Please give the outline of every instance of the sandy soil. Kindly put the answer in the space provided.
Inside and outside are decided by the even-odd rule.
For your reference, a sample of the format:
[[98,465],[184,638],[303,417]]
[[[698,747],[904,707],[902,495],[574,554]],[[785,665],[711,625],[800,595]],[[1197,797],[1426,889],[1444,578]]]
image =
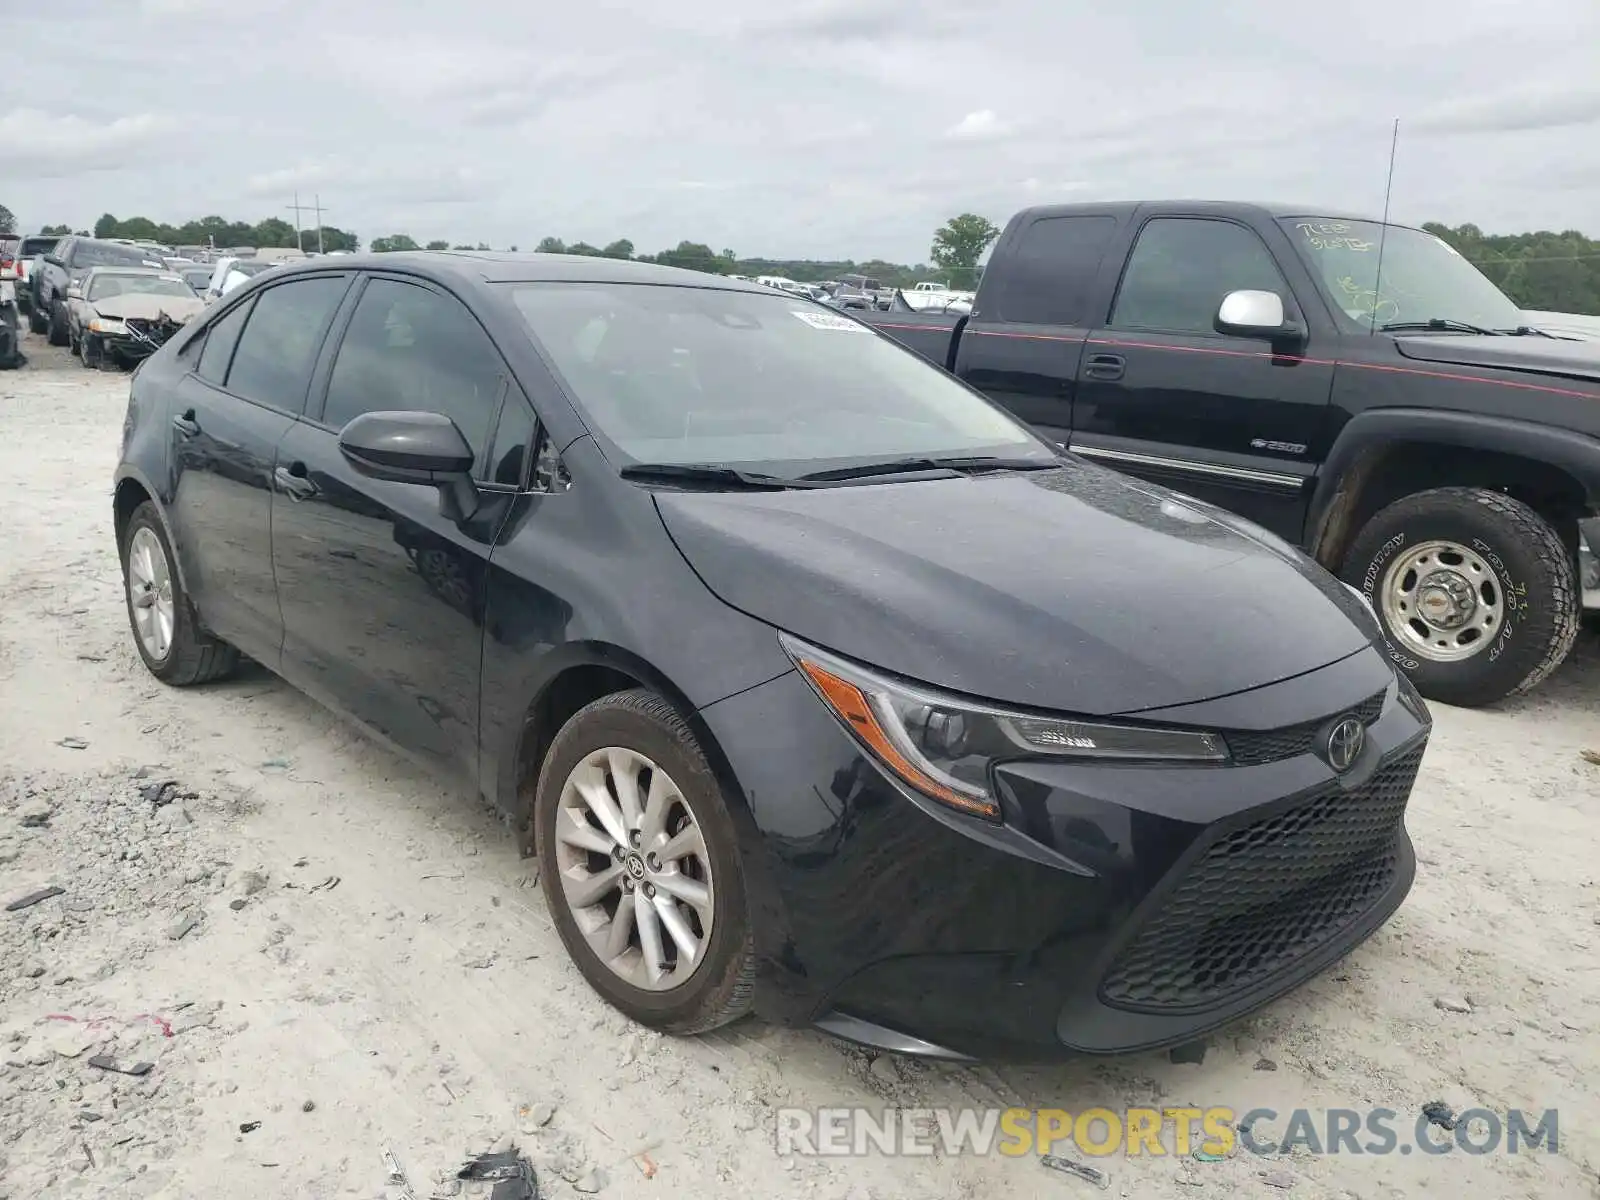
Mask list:
[[[1406,1128],[1424,1103],[1560,1111],[1559,1153],[1350,1156],[1101,1159],[1112,1193],[1126,1196],[1595,1196],[1600,1153],[1600,769],[1580,756],[1600,744],[1600,638],[1586,632],[1574,659],[1535,696],[1492,711],[1441,710],[1409,817],[1421,859],[1419,883],[1397,918],[1337,970],[1217,1039],[1200,1066],[1158,1056],[1045,1068],[958,1068],[879,1060],[811,1033],[749,1022],[692,1042],[641,1033],[596,1000],[564,957],[527,863],[477,800],[423,775],[262,672],[201,690],[171,691],[146,676],[131,646],[110,531],[110,481],[128,384],[122,375],[89,373],[33,337],[27,369],[0,375],[0,843],[0,902],[52,884],[65,894],[0,918],[0,1196],[384,1196],[383,1147],[392,1145],[421,1198],[467,1153],[511,1137],[530,1154],[547,1196],[680,1197],[1065,1197],[1095,1189],[1024,1158],[779,1159],[773,1143],[774,1109],[787,1105],[1195,1106],[1393,1108]],[[154,1065],[145,1077],[108,1074],[87,1064],[95,1053]]]

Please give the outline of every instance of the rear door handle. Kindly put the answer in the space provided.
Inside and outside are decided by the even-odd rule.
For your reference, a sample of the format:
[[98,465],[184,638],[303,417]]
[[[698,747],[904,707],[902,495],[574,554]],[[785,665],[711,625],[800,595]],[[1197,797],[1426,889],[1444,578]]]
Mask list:
[[192,408],[183,414],[173,418],[172,424],[179,434],[186,438],[197,436],[201,431],[200,427],[195,418],[195,412]]
[[1086,377],[1098,380],[1113,381],[1123,378],[1126,362],[1124,357],[1118,354],[1104,353],[1089,354],[1085,362],[1084,373]]
[[308,478],[305,464],[296,462],[287,467],[277,467],[274,472],[274,479],[277,485],[294,500],[308,499],[317,493],[318,489],[316,484]]

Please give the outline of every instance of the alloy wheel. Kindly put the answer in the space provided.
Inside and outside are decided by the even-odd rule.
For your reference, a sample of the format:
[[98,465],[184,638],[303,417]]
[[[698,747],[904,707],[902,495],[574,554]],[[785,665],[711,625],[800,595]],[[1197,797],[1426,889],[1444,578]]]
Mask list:
[[157,662],[164,661],[171,650],[175,628],[175,609],[170,565],[159,539],[149,525],[140,525],[131,536],[128,553],[128,593],[136,632],[146,653]]
[[666,771],[638,751],[612,745],[590,753],[569,774],[562,788],[554,826],[555,858],[563,897],[589,948],[612,973],[641,991],[666,992],[685,985],[704,960],[714,927],[714,882],[703,829],[687,798]]

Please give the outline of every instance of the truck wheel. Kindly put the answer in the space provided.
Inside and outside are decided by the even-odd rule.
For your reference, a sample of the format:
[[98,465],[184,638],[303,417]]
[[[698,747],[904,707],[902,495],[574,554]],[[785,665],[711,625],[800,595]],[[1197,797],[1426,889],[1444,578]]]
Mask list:
[[1580,613],[1572,561],[1560,535],[1530,507],[1502,493],[1472,488],[1440,488],[1405,497],[1377,513],[1363,528],[1344,564],[1343,578],[1365,595],[1382,624],[1386,651],[1426,698],[1457,706],[1478,707],[1533,688],[1561,664],[1575,643]]
[[68,342],[68,334],[66,314],[62,305],[58,303],[52,303],[47,329],[47,336],[49,344],[55,346],[65,346]]
[[48,317],[35,305],[30,304],[28,311],[28,323],[30,332],[36,335],[46,334],[48,327]]

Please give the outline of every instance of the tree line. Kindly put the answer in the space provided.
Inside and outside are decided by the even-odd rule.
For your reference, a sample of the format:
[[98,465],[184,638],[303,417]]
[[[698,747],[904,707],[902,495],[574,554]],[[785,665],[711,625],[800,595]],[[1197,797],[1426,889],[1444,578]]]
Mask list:
[[[1001,230],[982,215],[966,213],[951,218],[935,233],[927,264],[900,264],[882,260],[792,260],[739,256],[734,250],[686,240],[653,254],[640,254],[631,240],[623,237],[603,246],[546,236],[534,247],[537,251],[645,261],[712,273],[781,276],[804,282],[819,282],[850,274],[866,275],[889,287],[906,287],[931,278],[959,287],[975,286],[982,256]],[[1600,315],[1600,242],[1575,231],[1488,235],[1473,223],[1452,227],[1430,222],[1422,226],[1454,246],[1524,309]],[[211,215],[175,225],[141,217],[118,218],[107,212],[88,231],[65,225],[44,226],[42,233],[124,238],[173,245],[202,245],[318,249],[317,229],[299,230],[282,218],[270,217],[252,224]],[[395,233],[372,239],[369,248],[375,252],[427,249],[489,250],[487,243],[420,242],[406,233]],[[331,226],[321,227],[321,249],[355,251],[363,244],[355,233]],[[0,204],[0,233],[16,233],[14,215]]]

